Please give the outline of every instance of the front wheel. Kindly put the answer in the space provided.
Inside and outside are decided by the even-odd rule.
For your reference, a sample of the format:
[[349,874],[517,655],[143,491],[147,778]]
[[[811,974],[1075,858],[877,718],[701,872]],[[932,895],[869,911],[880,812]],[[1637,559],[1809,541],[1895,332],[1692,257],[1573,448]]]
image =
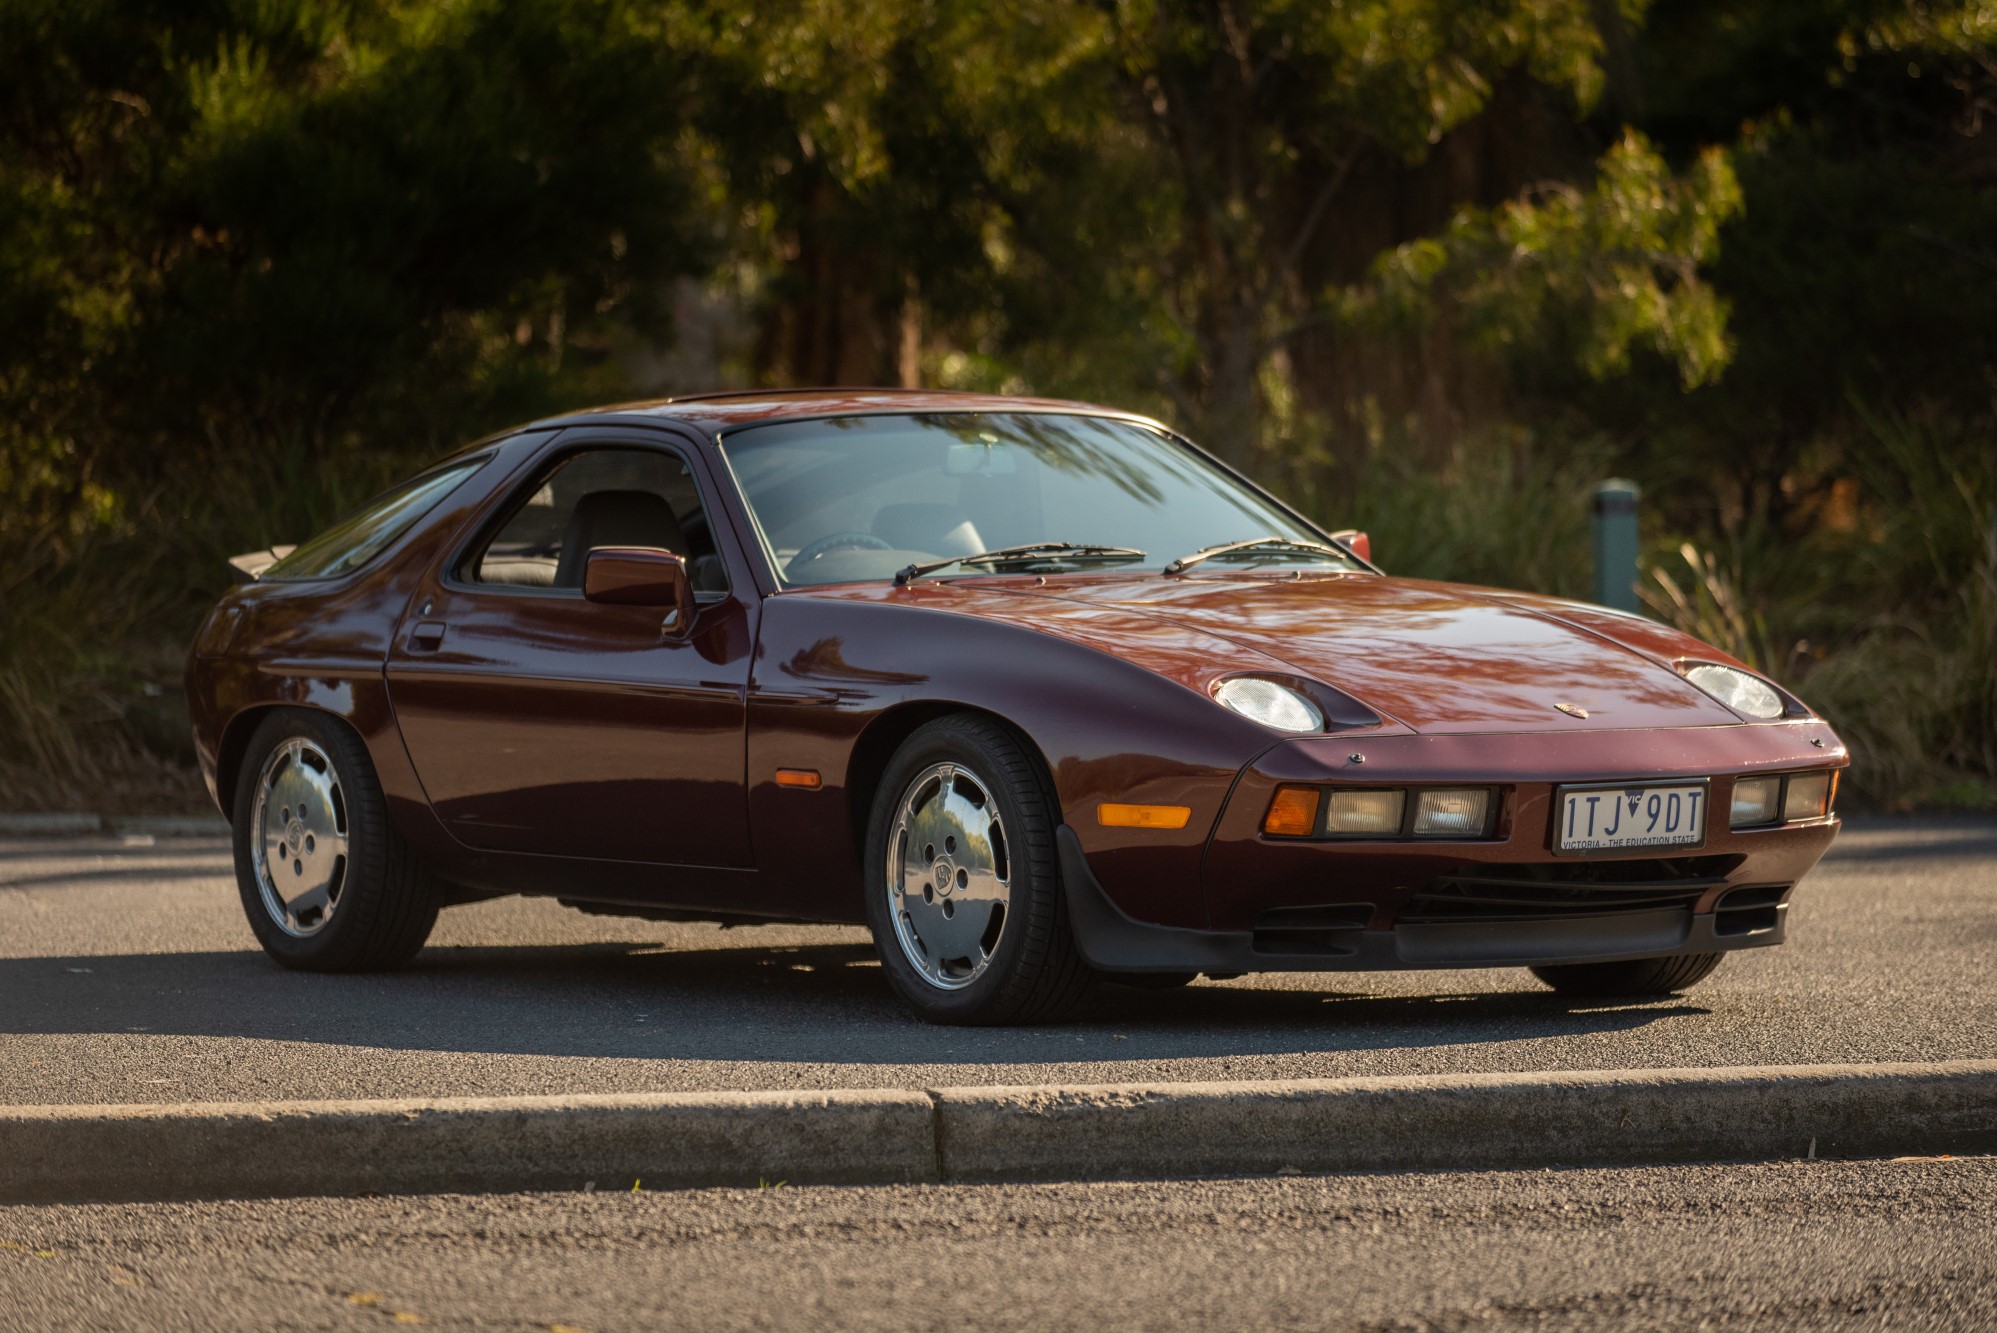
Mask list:
[[1555,965],[1530,968],[1531,973],[1558,993],[1580,996],[1601,997],[1628,997],[1661,996],[1684,990],[1705,978],[1719,966],[1725,955],[1717,952],[1605,963]]
[[1068,925],[1055,852],[1053,802],[1031,756],[1013,732],[994,720],[966,715],[942,718],[917,730],[891,759],[877,793],[869,826],[866,866],[866,914],[884,969],[895,990],[924,1018],[937,1023],[980,1025],[1050,1022],[1069,1016],[1088,992],[1096,976],[1079,954]]
[[251,927],[267,954],[288,967],[321,971],[371,970],[399,965],[421,949],[442,903],[439,885],[415,860],[388,819],[383,795],[364,744],[342,722],[325,714],[288,709],[274,712],[258,726],[249,744],[234,792],[232,830],[239,893]]

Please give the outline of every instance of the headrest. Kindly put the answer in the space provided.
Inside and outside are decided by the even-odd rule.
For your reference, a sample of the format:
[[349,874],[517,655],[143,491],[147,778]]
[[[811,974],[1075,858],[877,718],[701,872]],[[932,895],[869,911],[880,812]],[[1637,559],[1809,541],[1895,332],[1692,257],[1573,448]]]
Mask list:
[[627,546],[657,548],[685,556],[686,544],[678,521],[669,503],[656,493],[633,490],[612,490],[587,493],[578,500],[564,533],[555,580],[555,587],[581,588],[589,550],[606,546]]

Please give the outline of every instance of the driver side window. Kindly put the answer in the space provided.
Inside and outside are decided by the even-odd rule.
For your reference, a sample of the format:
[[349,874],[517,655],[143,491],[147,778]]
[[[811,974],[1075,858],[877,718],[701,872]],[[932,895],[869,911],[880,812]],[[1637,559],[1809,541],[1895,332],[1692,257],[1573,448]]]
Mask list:
[[510,587],[580,591],[589,550],[610,546],[649,547],[684,556],[696,593],[725,594],[729,584],[690,468],[683,456],[666,450],[606,447],[568,455],[522,486],[496,532],[465,562],[464,575],[472,583]]

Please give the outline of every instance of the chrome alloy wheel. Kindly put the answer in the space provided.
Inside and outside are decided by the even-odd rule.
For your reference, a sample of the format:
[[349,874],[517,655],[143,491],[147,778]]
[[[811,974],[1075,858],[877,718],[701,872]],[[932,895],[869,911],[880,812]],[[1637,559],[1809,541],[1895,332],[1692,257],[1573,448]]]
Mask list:
[[273,748],[260,773],[251,813],[252,857],[261,900],[272,921],[288,935],[304,939],[327,927],[338,907],[348,871],[348,807],[339,773],[327,753],[311,739],[295,736]]
[[959,763],[939,763],[922,770],[906,788],[891,829],[885,860],[888,902],[901,952],[926,982],[942,990],[961,990],[985,972],[1002,939],[1011,900],[1007,841],[995,801],[978,777]]

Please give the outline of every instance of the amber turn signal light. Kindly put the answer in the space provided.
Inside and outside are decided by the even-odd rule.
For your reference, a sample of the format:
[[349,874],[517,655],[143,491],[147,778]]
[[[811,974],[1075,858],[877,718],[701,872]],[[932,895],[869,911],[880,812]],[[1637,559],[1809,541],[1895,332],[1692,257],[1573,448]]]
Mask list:
[[817,789],[823,784],[819,771],[811,770],[781,768],[775,771],[775,782],[782,787],[805,789]]
[[1282,786],[1277,790],[1262,824],[1262,831],[1271,836],[1306,837],[1316,832],[1320,795],[1318,788],[1303,786]]
[[1107,827],[1129,827],[1163,829],[1182,829],[1189,823],[1191,811],[1189,807],[1172,805],[1150,805],[1103,803],[1098,806],[1098,823]]

